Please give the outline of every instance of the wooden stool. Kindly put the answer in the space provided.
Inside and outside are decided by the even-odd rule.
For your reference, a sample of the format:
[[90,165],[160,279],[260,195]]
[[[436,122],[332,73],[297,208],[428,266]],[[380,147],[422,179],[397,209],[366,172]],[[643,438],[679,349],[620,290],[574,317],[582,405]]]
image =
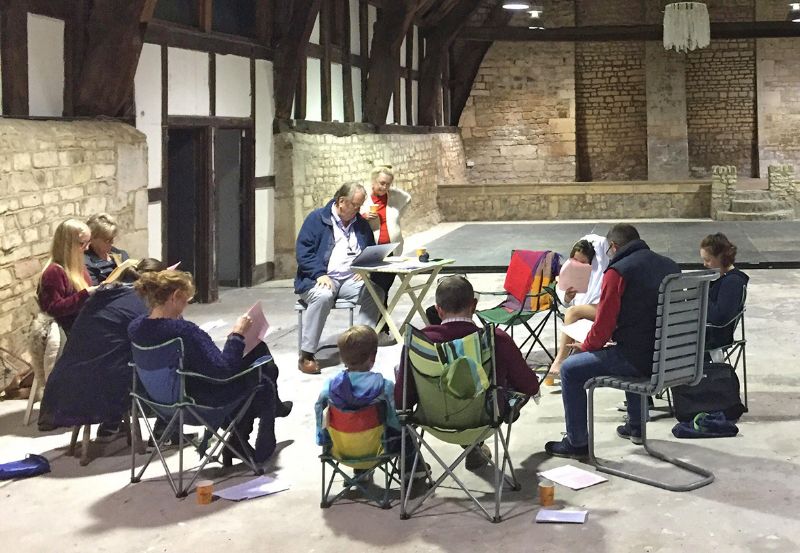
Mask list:
[[86,466],[90,461],[89,456],[89,452],[91,432],[91,424],[87,424],[82,426],[74,426],[72,430],[72,434],[70,443],[67,452],[69,456],[75,456],[75,449],[81,428],[83,428],[83,434],[81,446],[80,463],[81,466]]

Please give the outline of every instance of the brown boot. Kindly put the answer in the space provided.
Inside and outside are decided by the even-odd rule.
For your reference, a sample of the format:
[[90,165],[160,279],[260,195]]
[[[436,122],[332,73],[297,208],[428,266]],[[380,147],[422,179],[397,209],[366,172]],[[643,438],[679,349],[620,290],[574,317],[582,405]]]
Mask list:
[[313,357],[311,358],[300,357],[298,364],[298,369],[302,372],[306,374],[319,374],[321,373],[318,362]]

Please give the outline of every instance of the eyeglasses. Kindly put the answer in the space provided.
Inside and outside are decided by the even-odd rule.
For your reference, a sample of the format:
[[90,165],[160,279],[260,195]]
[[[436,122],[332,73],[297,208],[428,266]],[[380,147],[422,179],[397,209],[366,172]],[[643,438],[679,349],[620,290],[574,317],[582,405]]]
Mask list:
[[613,243],[609,243],[609,245],[607,249],[606,250],[606,256],[610,257],[613,249]]

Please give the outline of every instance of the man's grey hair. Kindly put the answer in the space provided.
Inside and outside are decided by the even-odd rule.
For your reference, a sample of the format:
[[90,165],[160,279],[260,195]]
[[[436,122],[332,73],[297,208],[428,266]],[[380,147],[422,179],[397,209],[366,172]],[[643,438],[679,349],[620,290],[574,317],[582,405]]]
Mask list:
[[613,242],[616,246],[620,248],[632,241],[640,239],[640,236],[636,228],[632,225],[625,223],[618,223],[609,230],[606,236],[607,242]]
[[366,191],[363,185],[362,185],[357,182],[350,182],[346,183],[339,187],[334,196],[334,203],[337,204],[340,198],[345,198],[349,200],[353,199],[356,193],[361,192],[366,196]]

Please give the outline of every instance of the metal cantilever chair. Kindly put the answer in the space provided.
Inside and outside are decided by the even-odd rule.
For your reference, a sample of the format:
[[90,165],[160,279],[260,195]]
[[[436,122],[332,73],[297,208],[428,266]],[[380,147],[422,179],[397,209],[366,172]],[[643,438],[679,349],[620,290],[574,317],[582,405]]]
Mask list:
[[[183,342],[181,338],[175,338],[159,345],[147,347],[132,344],[134,374],[133,379],[131,416],[132,432],[138,436],[138,417],[141,412],[148,431],[153,438],[154,448],[144,465],[136,474],[136,447],[132,447],[131,460],[131,483],[138,483],[156,454],[162,463],[169,483],[177,497],[185,497],[207,463],[217,459],[224,447],[242,460],[255,474],[261,474],[261,470],[255,463],[248,448],[240,445],[244,443],[236,427],[250,406],[261,385],[254,386],[240,397],[227,404],[219,406],[207,406],[198,404],[186,392],[186,378],[197,378],[221,384],[237,380],[254,371],[258,372],[258,382],[261,382],[261,367],[272,359],[268,355],[257,360],[248,368],[226,379],[218,379],[183,370]],[[192,479],[184,486],[184,468],[183,449],[189,442],[182,432],[185,424],[205,427],[207,435],[216,437],[217,441],[210,449],[199,447],[201,462]],[[166,462],[163,451],[166,441],[177,432],[178,438],[179,466],[176,483]],[[155,437],[145,408],[167,425],[160,438]],[[238,440],[232,444],[230,439],[233,434]]]
[[[647,441],[646,425],[648,409],[647,398],[674,386],[686,384],[697,385],[703,376],[708,287],[717,274],[713,271],[698,271],[688,273],[668,275],[663,281],[659,290],[652,372],[650,377],[635,378],[611,376],[595,377],[586,382],[589,441],[589,461],[600,471],[672,491],[688,491],[710,484],[714,479],[713,472],[654,450]],[[593,397],[595,389],[600,387],[609,387],[641,395],[641,429],[644,449],[650,455],[701,476],[701,478],[685,485],[676,485],[635,474],[603,464],[594,454],[594,432]]]
[[[527,400],[527,396],[498,388],[496,383],[494,347],[494,325],[488,325],[480,331],[460,339],[444,343],[433,343],[421,332],[409,326],[406,332],[404,353],[403,404],[399,413],[404,436],[401,455],[401,472],[405,483],[401,488],[401,518],[406,519],[422,505],[449,476],[490,522],[501,522],[500,506],[504,484],[516,491],[520,489],[508,451],[512,423]],[[494,504],[493,514],[480,502],[455,472],[469,453],[489,438],[494,438],[494,457],[489,462],[494,470],[493,486]],[[408,505],[413,480],[406,477],[416,471],[423,447],[443,471],[423,496],[412,506]],[[431,447],[429,435],[447,443],[459,445],[465,449],[449,464]],[[413,378],[418,397],[417,405],[410,407],[407,397],[408,381]],[[500,392],[504,393],[509,404],[505,414],[501,414],[498,398]],[[407,467],[406,448],[414,446],[413,467]],[[503,423],[507,424],[505,434],[501,427]]]
[[706,324],[707,334],[709,329],[730,330],[729,339],[724,340],[724,344],[714,343],[707,339],[706,350],[713,362],[722,362],[731,364],[737,370],[740,362],[742,366],[742,377],[744,392],[744,406],[748,407],[746,355],[746,340],[744,316],[746,309],[747,286],[743,290],[741,304],[737,313],[728,321],[720,325]]

